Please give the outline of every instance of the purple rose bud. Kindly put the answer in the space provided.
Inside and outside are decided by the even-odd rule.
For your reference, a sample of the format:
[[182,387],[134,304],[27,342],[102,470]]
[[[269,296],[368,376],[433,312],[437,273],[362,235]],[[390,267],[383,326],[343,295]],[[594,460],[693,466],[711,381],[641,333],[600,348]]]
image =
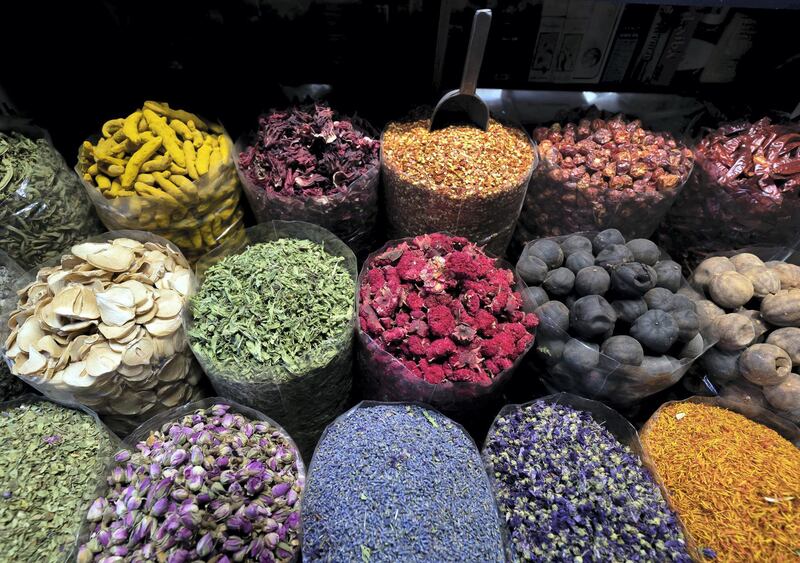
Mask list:
[[272,471],[276,471],[278,466],[278,462],[277,458],[273,457],[268,462],[269,467]]
[[140,516],[138,511],[133,511],[125,515],[122,520],[123,526],[129,528],[129,529],[133,527],[137,520]]
[[111,534],[111,544],[113,545],[120,544],[127,541],[128,537],[128,530],[124,528],[116,528]]
[[204,461],[204,457],[203,452],[201,448],[195,445],[190,448],[190,460],[193,465],[198,466],[202,465]]
[[156,517],[160,517],[166,512],[169,507],[169,498],[161,498],[155,502],[151,510],[151,514]]
[[265,465],[259,460],[254,460],[247,464],[244,471],[244,475],[258,476],[262,475],[265,470]]
[[185,563],[190,560],[190,551],[183,549],[178,549],[168,556],[167,563]]
[[85,545],[80,547],[76,559],[76,563],[90,563],[94,560],[94,555],[90,549]]
[[279,547],[276,551],[276,555],[281,558],[283,559],[287,559],[291,557],[292,553],[290,549],[282,548]]
[[154,480],[160,478],[162,469],[160,465],[156,463],[151,463],[149,466],[149,473],[150,477]]
[[128,546],[118,545],[114,546],[110,549],[110,553],[115,556],[124,557],[128,555],[129,551]]
[[195,492],[199,491],[202,487],[204,482],[204,478],[198,475],[194,475],[189,477],[186,483],[188,489]]
[[222,426],[226,427],[224,428],[229,428],[233,426],[235,420],[233,415],[229,413],[227,413],[222,417],[221,422]]
[[125,482],[129,483],[133,481],[135,476],[135,468],[131,465],[127,465],[125,471]]
[[280,497],[284,495],[289,491],[291,487],[291,483],[281,483],[272,487],[272,494],[273,498]]
[[184,463],[188,457],[188,455],[186,451],[182,449],[177,449],[170,455],[169,465],[176,467]]
[[[195,501],[199,504],[203,504],[203,505],[207,504],[211,501],[212,497],[209,493],[203,492],[204,493],[200,493],[196,496]],[[212,487],[212,491],[214,489],[213,485]]]
[[149,477],[145,477],[134,484],[134,489],[138,492],[140,496],[146,494],[149,489],[152,482]]
[[229,464],[229,458],[225,456],[221,456],[217,458],[215,462],[217,466],[218,467],[222,469],[226,468]]
[[126,450],[121,450],[115,454],[114,459],[116,462],[120,463],[128,461],[130,459],[131,455],[130,451]]
[[212,443],[212,436],[210,432],[206,430],[204,430],[198,434],[196,442],[199,445],[208,445]]
[[118,484],[123,482],[125,475],[123,468],[119,466],[112,468],[111,474],[111,478],[112,484]]
[[179,502],[188,499],[190,494],[186,489],[174,489],[170,495],[172,499]]
[[97,534],[96,538],[98,542],[103,548],[107,548],[111,542],[111,533],[107,530],[100,530]]
[[141,555],[142,559],[146,560],[150,560],[155,558],[155,547],[153,543],[146,543],[141,550]]
[[186,527],[182,527],[178,529],[174,536],[178,542],[185,542],[192,538],[194,534],[193,530]]
[[107,500],[103,497],[99,497],[91,505],[87,514],[87,519],[91,522],[96,522],[102,519],[103,514],[108,505]]
[[200,538],[195,548],[198,556],[199,557],[203,558],[209,555],[212,551],[215,543],[212,534],[208,532]]
[[300,521],[300,512],[292,512],[287,518],[285,522],[285,526],[287,529],[294,530],[298,528]]
[[224,542],[222,547],[223,551],[232,552],[238,551],[243,548],[243,543],[242,539],[236,536],[229,536]]
[[135,526],[128,545],[134,546],[144,541],[149,535],[155,522],[156,521],[145,515],[139,523]]
[[[278,529],[278,525],[277,521],[272,518],[267,518],[264,523],[264,530],[267,532],[273,532]],[[277,539],[277,534],[276,537]]]
[[287,505],[290,506],[294,506],[296,503],[298,499],[298,494],[294,489],[290,489],[287,494],[286,497]]
[[245,515],[248,519],[252,520],[256,520],[259,515],[259,511],[257,505],[251,504],[245,508]]
[[228,493],[232,496],[241,496],[244,494],[244,490],[240,483],[234,482],[228,486]]
[[176,513],[168,514],[163,523],[168,534],[176,531],[180,527],[181,523],[180,515]]
[[213,513],[214,518],[218,520],[222,520],[227,518],[230,516],[231,508],[228,503],[224,503],[217,508]]
[[224,485],[228,485],[236,481],[236,476],[235,472],[230,470],[226,470],[221,473],[219,477],[219,482]]
[[275,548],[280,540],[278,534],[274,532],[269,532],[271,533],[266,534],[265,538],[264,538],[266,546],[271,550]]
[[230,559],[227,556],[223,555],[215,561],[217,562],[215,563],[232,563]]
[[126,507],[128,512],[138,510],[142,504],[143,500],[141,497],[135,496],[131,496],[126,503]]
[[245,489],[250,495],[254,495],[258,492],[260,492],[263,487],[263,481],[258,477],[250,477],[247,481],[245,485]]
[[229,410],[230,406],[225,404],[218,403],[211,407],[210,412],[215,416],[222,416]]
[[250,423],[245,423],[247,424],[243,425],[242,430],[249,439],[254,433],[254,426]]

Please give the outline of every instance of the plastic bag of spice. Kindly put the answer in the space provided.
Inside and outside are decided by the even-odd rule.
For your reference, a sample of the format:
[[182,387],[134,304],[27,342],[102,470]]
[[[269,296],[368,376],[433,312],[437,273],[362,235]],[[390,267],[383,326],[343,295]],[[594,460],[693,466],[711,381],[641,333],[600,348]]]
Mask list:
[[17,286],[19,299],[9,315],[4,353],[11,372],[45,395],[60,402],[87,406],[102,416],[107,424],[123,435],[155,413],[201,397],[200,372],[194,364],[182,324],[182,316],[196,284],[188,262],[173,244],[153,234],[139,231],[112,231],[70,247],[65,254],[26,274]]
[[278,220],[290,221],[295,220],[317,224],[331,231],[354,250],[357,255],[368,248],[374,240],[378,210],[379,156],[379,142],[376,131],[365,120],[338,116],[328,107],[322,104],[271,112],[259,118],[259,130],[240,140],[236,148],[236,165],[250,206],[259,222]]
[[[22,268],[4,252],[0,249],[0,334],[1,336],[8,321],[8,316],[16,304],[16,295],[14,289],[19,279],[23,278],[24,272]],[[0,361],[0,403],[14,399],[19,396],[34,391],[20,379],[11,374],[5,361]]]
[[[697,553],[672,505],[661,480],[651,461],[644,453],[635,429],[623,416],[601,403],[566,393],[557,393],[524,404],[504,406],[493,422],[483,447],[482,456],[503,521],[508,530],[512,561],[571,558],[574,550],[591,550],[596,560],[626,560],[638,556],[647,560],[688,561]],[[614,541],[621,533],[627,538],[624,543]],[[560,500],[552,505],[554,495]],[[602,528],[593,524],[603,522]]]
[[487,131],[467,126],[452,126],[432,133],[428,131],[429,118],[389,123],[381,138],[381,168],[385,190],[389,234],[393,239],[435,232],[446,232],[467,238],[497,255],[503,255],[511,239],[530,178],[538,163],[537,151],[526,132],[516,127],[491,120]]
[[671,207],[690,175],[693,162],[691,151],[673,139],[669,133],[659,133],[645,130],[639,120],[629,121],[620,115],[608,119],[582,119],[576,123],[556,124],[535,129],[533,136],[538,145],[540,164],[533,175],[520,216],[520,223],[539,236],[551,236],[613,228],[618,229],[628,238],[647,237],[651,235]]
[[370,561],[374,563],[401,561],[506,561],[506,544],[502,525],[476,445],[464,428],[436,411],[419,404],[363,401],[336,419],[324,432],[313,454],[302,506],[303,542],[303,561]]
[[751,124],[743,121],[724,125],[718,129],[707,131],[694,150],[697,165],[685,189],[670,212],[662,232],[662,241],[676,257],[693,266],[706,257],[720,251],[754,245],[778,245],[797,246],[800,241],[800,132],[798,124],[776,124],[765,118]]
[[524,282],[515,276],[509,264],[488,254],[465,238],[435,233],[390,242],[367,258],[359,278],[359,372],[363,396],[370,399],[388,401],[413,401],[428,404],[471,428],[486,427],[501,401],[504,389],[533,343],[537,319],[531,312],[534,306],[526,297]]
[[[298,560],[301,541],[300,506],[306,479],[306,467],[296,443],[285,429],[265,414],[225,398],[211,397],[184,405],[159,414],[144,423],[128,436],[106,465],[84,517],[78,544],[77,563],[87,563],[117,556],[127,561],[154,560],[172,561],[195,557],[215,559],[225,554],[234,559],[288,563]],[[122,513],[113,509],[133,497],[139,491],[138,504]],[[220,525],[208,527],[200,524],[211,519]],[[126,540],[121,544],[114,539],[123,532]],[[130,528],[129,520],[140,523]]]
[[0,441],[4,445],[0,451],[0,489],[3,498],[0,504],[0,532],[4,559],[10,561],[33,561],[65,563],[73,560],[83,516],[93,497],[96,486],[96,478],[119,443],[118,439],[102,424],[95,413],[83,407],[67,407],[34,395],[24,395],[12,401],[0,403]]
[[33,267],[60,253],[69,246],[103,230],[86,196],[81,190],[79,181],[53,146],[46,131],[23,122],[3,119],[0,123],[0,248],[26,268]]
[[124,229],[145,230],[164,237],[177,245],[192,262],[227,239],[241,240],[243,236],[243,213],[239,204],[241,192],[233,156],[234,144],[221,126],[159,102],[147,101],[142,108],[123,118],[109,120],[101,128],[102,134],[84,142],[79,151],[76,170],[103,223],[111,230]]
[[186,319],[191,348],[218,393],[264,411],[289,430],[305,454],[309,453],[325,426],[345,409],[352,387],[353,324],[355,317],[356,260],[352,251],[329,231],[310,223],[274,221],[247,228],[244,243],[226,243],[200,260],[197,266],[200,287]]

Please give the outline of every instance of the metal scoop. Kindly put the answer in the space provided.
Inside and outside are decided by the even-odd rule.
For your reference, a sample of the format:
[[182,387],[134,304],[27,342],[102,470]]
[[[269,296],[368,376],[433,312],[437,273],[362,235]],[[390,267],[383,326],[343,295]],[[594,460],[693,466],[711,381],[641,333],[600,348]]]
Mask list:
[[442,97],[435,108],[431,120],[430,131],[445,128],[451,125],[472,125],[485,131],[488,127],[489,117],[489,110],[486,104],[476,93],[477,82],[491,24],[491,10],[483,9],[475,12],[460,88],[449,92]]

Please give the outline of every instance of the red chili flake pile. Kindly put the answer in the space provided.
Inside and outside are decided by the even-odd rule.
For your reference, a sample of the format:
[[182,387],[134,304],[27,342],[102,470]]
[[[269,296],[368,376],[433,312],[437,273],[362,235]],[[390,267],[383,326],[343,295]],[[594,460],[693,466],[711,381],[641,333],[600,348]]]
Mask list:
[[368,136],[347,120],[335,118],[334,111],[325,104],[291,108],[285,111],[274,111],[259,118],[259,127],[251,144],[239,155],[239,163],[247,178],[255,185],[267,191],[300,198],[335,195],[344,192],[352,181],[378,165],[380,142]]
[[438,234],[422,235],[388,248],[372,259],[361,282],[359,317],[361,329],[378,343],[383,349],[397,358],[417,377],[433,384],[449,381],[465,381],[487,385],[499,374],[511,367],[515,359],[525,352],[534,340],[533,332],[539,321],[535,314],[522,311],[522,297],[513,287],[515,282],[512,270],[497,267],[494,260],[486,255],[481,248],[464,238]]
[[[670,134],[644,130],[640,120],[627,121],[621,114],[609,119],[583,119],[576,123],[560,124],[534,129],[534,138],[538,143],[541,164],[532,182],[523,212],[524,222],[541,235],[553,236],[588,230],[618,228],[629,238],[650,236],[690,174],[693,162],[692,152],[675,141]],[[635,223],[629,222],[632,217],[638,217]]]

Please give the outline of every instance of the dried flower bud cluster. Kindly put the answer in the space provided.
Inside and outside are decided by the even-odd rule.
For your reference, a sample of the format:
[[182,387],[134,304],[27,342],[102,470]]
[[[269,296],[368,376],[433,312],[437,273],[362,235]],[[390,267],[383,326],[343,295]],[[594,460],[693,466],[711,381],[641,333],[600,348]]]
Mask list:
[[198,409],[173,422],[166,423],[137,445],[137,452],[122,450],[115,455],[115,464],[108,478],[109,492],[94,501],[87,512],[92,534],[78,552],[77,563],[157,560],[172,563],[185,563],[198,560],[226,563],[245,560],[266,563],[291,561],[299,550],[300,498],[305,481],[302,463],[292,442],[283,432],[266,421],[252,420],[231,411],[229,404],[215,404],[208,408]]
[[[541,235],[559,235],[582,231],[618,228],[631,237],[644,237],[650,235],[689,176],[693,162],[692,151],[680,145],[667,133],[656,133],[643,129],[640,120],[627,121],[620,115],[607,120],[595,119],[537,128],[533,133],[538,145],[541,164],[532,182],[522,214],[524,224]],[[629,223],[634,216],[637,220],[634,225]]]
[[463,238],[439,234],[419,236],[390,247],[374,256],[366,266],[359,293],[361,330],[371,337],[385,350],[402,361],[406,368],[417,377],[434,384],[450,381],[466,381],[488,386],[499,373],[512,367],[514,361],[530,347],[538,320],[536,316],[523,310],[522,297],[514,288],[515,280],[511,270],[498,267],[479,247]]
[[63,255],[59,265],[40,269],[35,280],[21,290],[19,305],[7,321],[11,332],[5,343],[12,372],[55,398],[76,400],[102,414],[134,415],[146,417],[163,408],[177,406],[198,395],[197,377],[190,372],[191,356],[186,345],[182,325],[182,314],[193,285],[193,277],[185,258],[172,247],[155,242],[141,242],[128,238],[116,238],[108,242],[89,242],[72,246],[70,254]]

